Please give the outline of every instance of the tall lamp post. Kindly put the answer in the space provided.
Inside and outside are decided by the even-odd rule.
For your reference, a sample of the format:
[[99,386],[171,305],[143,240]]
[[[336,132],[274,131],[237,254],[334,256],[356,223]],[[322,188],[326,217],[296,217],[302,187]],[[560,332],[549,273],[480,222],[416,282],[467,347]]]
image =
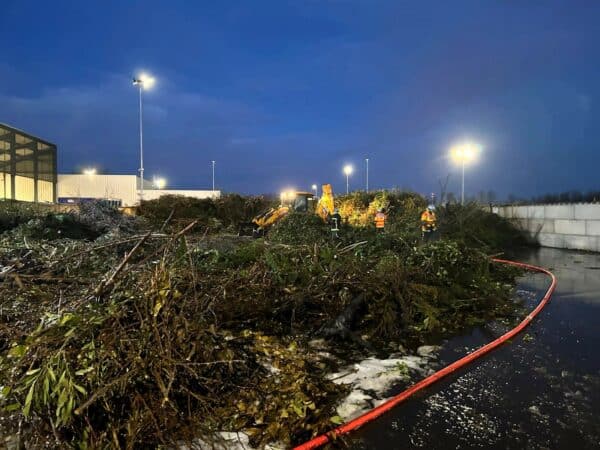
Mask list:
[[462,170],[461,195],[461,204],[464,205],[465,197],[465,166],[474,160],[478,151],[478,147],[472,143],[468,142],[456,146],[451,149],[450,154],[451,157],[455,163],[461,166]]
[[317,184],[314,184],[310,187],[312,187],[312,189],[315,193],[315,198],[318,198],[318,189]]
[[366,191],[368,194],[369,190],[369,158],[367,158],[365,159],[366,165]]
[[349,177],[352,173],[353,171],[353,167],[350,165],[346,165],[345,167],[344,165],[343,171],[346,176],[346,194],[349,194]]
[[139,132],[140,154],[140,166],[139,170],[140,176],[140,201],[143,200],[144,178],[143,151],[143,119],[142,96],[142,91],[145,89],[149,89],[155,84],[155,78],[152,77],[146,74],[140,74],[139,76],[133,78],[133,85],[139,87]]
[[215,165],[216,161],[214,160],[211,161],[212,165],[212,189],[214,195],[215,187]]

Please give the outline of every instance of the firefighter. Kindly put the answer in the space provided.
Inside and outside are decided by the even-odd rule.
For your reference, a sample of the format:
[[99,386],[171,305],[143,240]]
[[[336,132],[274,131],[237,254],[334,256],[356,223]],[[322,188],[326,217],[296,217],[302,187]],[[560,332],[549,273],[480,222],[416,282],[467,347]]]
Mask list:
[[340,225],[341,225],[342,219],[341,215],[339,214],[339,210],[335,207],[334,212],[330,217],[329,221],[331,226],[331,230],[332,238],[338,238],[338,234]]
[[378,209],[374,219],[375,225],[376,228],[378,232],[383,232],[385,227],[385,222],[387,217],[385,213],[383,208],[379,208],[381,209]]
[[421,226],[423,241],[427,242],[433,239],[437,228],[437,219],[435,213],[435,206],[431,204],[427,208],[421,215]]

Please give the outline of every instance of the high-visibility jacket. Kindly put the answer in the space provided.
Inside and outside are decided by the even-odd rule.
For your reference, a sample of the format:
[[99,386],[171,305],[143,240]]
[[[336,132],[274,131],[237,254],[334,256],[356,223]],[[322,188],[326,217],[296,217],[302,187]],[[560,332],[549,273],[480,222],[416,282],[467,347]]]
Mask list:
[[425,210],[421,216],[422,231],[426,232],[435,231],[436,227],[437,218],[436,217],[435,212],[429,210]]
[[384,228],[385,224],[386,217],[385,213],[381,212],[377,212],[375,216],[375,227],[379,229]]

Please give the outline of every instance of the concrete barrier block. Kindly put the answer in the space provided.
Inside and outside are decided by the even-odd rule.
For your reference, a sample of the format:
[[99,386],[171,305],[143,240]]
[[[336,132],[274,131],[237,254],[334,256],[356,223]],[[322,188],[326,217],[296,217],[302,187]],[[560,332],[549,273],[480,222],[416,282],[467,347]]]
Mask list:
[[554,220],[529,219],[528,221],[527,230],[532,233],[544,232],[545,233],[554,233],[555,231],[554,224]]
[[586,225],[586,235],[591,236],[600,236],[600,220],[587,220],[585,221]]
[[549,219],[575,219],[575,212],[574,205],[547,205],[543,207],[544,209],[544,218]]
[[567,235],[563,235],[564,243],[564,248],[571,249],[584,250],[593,251],[597,251],[598,245],[598,238],[595,236],[568,235]]
[[544,219],[545,217],[544,210],[544,206],[534,205],[532,206],[528,206],[527,209],[528,209],[527,216],[530,219]]
[[497,206],[496,209],[497,209],[496,214],[497,214],[501,217],[506,217],[504,218],[510,219],[510,206]]
[[574,207],[574,219],[596,220],[600,220],[600,204],[575,204]]
[[568,235],[586,235],[586,225],[585,221],[571,220],[555,220],[554,229],[556,233]]
[[528,206],[514,206],[512,212],[512,217],[515,218],[528,218]]
[[541,246],[546,247],[561,248],[565,248],[564,236],[559,234],[553,233],[540,233],[538,236],[538,240]]

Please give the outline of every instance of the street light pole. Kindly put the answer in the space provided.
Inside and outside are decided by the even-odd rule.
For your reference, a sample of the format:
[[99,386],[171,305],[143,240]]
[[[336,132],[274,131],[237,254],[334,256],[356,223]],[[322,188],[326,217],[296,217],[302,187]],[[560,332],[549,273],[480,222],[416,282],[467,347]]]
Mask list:
[[461,199],[461,205],[464,205],[464,201],[465,185],[465,159],[463,156],[462,163],[462,180]]
[[139,170],[140,176],[140,191],[139,189],[140,203],[143,199],[144,187],[143,141],[143,117],[142,94],[143,89],[147,89],[151,88],[155,81],[155,79],[145,74],[142,74],[133,79],[133,85],[139,87],[139,129],[140,151],[140,166]]
[[215,162],[216,161],[212,160],[212,190],[214,194],[215,188]]
[[366,191],[368,194],[369,190],[369,158],[367,158],[365,159],[366,163]]
[[353,167],[350,165],[346,165],[345,167],[344,165],[343,171],[346,176],[346,194],[349,194],[349,179],[350,173],[351,175],[353,171]]
[[143,153],[143,118],[142,97],[143,83],[141,80],[138,84],[139,90],[139,129],[140,151],[140,166],[139,170],[140,176],[140,204],[143,199],[144,179]]
[[472,142],[467,142],[456,146],[451,149],[450,154],[451,157],[457,165],[460,164],[462,172],[461,183],[461,205],[464,205],[465,201],[465,168],[466,164],[471,162],[475,160],[477,156],[480,151],[480,147]]

